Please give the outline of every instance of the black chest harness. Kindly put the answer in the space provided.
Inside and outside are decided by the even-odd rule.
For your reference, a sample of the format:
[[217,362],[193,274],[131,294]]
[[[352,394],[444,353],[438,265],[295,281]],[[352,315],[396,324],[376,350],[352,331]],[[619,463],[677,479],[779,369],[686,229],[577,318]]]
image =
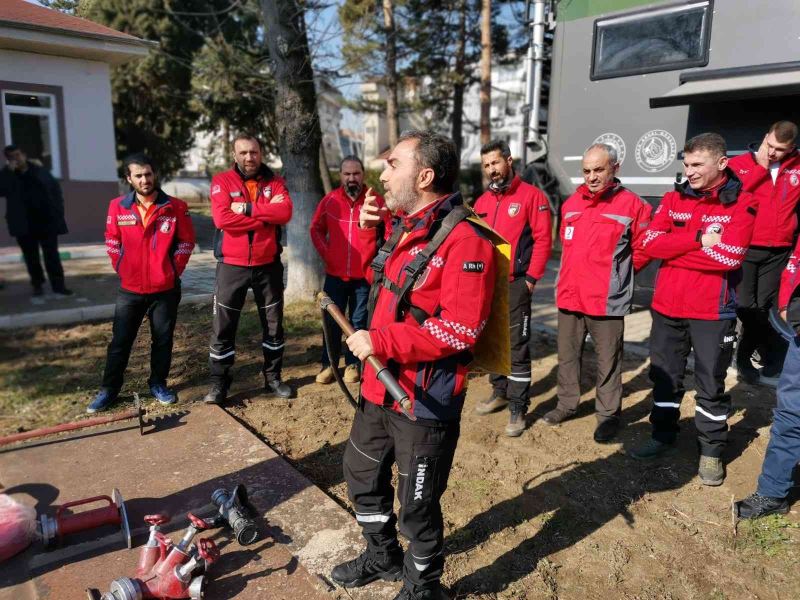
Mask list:
[[438,306],[432,315],[418,307],[411,304],[408,298],[409,293],[425,270],[432,257],[455,227],[461,222],[476,214],[468,205],[456,205],[442,220],[435,221],[428,234],[429,241],[424,247],[403,269],[405,276],[402,281],[394,282],[385,275],[385,264],[389,257],[395,250],[406,230],[401,226],[401,222],[396,221],[392,234],[379,250],[372,262],[373,280],[369,295],[367,328],[371,326],[375,308],[381,288],[389,290],[396,298],[394,318],[396,322],[401,320],[408,311],[421,326],[428,318],[441,312]]

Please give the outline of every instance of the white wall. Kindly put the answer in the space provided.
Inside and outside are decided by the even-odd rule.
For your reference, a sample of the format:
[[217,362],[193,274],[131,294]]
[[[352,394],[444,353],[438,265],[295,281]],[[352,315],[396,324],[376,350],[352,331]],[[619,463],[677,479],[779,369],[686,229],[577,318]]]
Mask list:
[[62,87],[69,179],[76,181],[116,181],[116,163],[109,69],[107,63],[0,49],[0,80]]

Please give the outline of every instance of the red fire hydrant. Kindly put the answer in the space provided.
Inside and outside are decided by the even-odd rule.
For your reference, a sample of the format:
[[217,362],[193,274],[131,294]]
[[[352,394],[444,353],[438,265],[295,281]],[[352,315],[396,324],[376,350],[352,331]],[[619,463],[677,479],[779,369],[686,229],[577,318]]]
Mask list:
[[197,544],[191,543],[198,532],[209,528],[209,523],[188,512],[190,524],[181,540],[177,545],[160,532],[160,526],[170,520],[164,515],[147,515],[144,520],[150,525],[150,536],[146,545],[142,548],[135,578],[120,578],[112,582],[109,592],[102,596],[102,600],[185,599],[202,600],[204,592],[206,567],[219,558],[219,552],[213,540],[207,538],[198,540]]

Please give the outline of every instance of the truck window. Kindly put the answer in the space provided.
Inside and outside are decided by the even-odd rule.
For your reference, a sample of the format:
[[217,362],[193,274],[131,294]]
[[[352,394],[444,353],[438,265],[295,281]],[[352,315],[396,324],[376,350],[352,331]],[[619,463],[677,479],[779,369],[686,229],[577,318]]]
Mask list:
[[710,0],[675,5],[595,20],[594,28],[591,80],[603,79],[707,65],[708,61],[711,11]]

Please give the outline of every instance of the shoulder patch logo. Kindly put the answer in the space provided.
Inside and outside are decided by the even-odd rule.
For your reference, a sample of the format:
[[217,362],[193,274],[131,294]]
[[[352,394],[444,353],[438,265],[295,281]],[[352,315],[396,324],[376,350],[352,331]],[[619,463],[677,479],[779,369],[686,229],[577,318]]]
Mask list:
[[480,261],[467,261],[463,263],[463,271],[466,272],[476,273],[480,273],[484,272],[484,262]]
[[211,192],[212,195],[215,194],[219,193],[221,190],[221,188],[219,184],[217,184],[213,186]]
[[790,177],[790,183],[793,187],[797,187],[800,183],[800,179],[797,174],[792,173]]
[[511,218],[515,216],[519,213],[521,208],[521,204],[517,203],[511,203],[508,208],[508,214]]
[[722,234],[724,231],[724,226],[720,223],[712,223],[706,227],[705,232],[707,234]]
[[271,186],[268,186],[263,189],[263,194],[265,198],[269,199],[272,195],[272,191]]

